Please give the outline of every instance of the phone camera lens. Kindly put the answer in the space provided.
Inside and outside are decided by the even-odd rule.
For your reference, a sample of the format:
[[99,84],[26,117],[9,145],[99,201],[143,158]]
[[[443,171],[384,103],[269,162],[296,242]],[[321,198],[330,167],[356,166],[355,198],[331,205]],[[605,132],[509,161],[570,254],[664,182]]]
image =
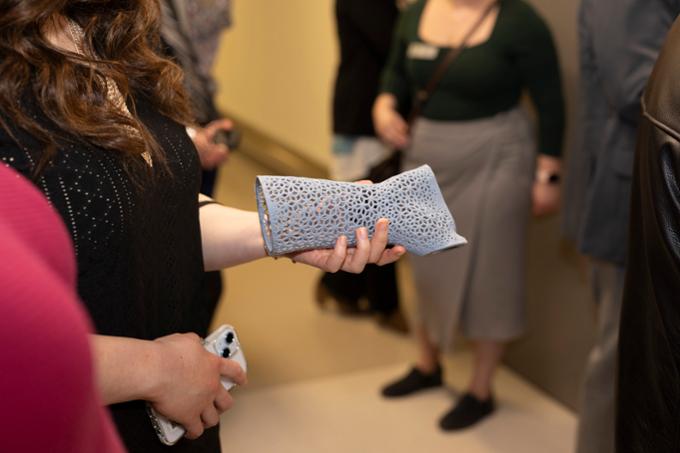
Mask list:
[[225,347],[222,352],[222,357],[227,358],[229,358],[231,355],[231,350],[227,347]]
[[226,342],[227,344],[231,344],[234,340],[234,334],[230,332],[229,332],[226,337]]

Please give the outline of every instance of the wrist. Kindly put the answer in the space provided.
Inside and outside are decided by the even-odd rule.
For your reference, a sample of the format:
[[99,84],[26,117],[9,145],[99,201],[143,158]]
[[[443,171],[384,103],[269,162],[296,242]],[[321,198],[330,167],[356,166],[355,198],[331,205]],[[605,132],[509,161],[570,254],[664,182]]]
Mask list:
[[166,384],[168,377],[174,375],[167,365],[173,360],[168,360],[166,350],[167,346],[158,340],[154,341],[145,341],[146,353],[145,351],[146,365],[142,374],[142,378],[144,382],[140,385],[140,399],[151,402],[155,402],[159,400],[165,392]]
[[383,93],[378,96],[375,105],[377,111],[382,112],[391,110],[395,110],[396,106],[396,99],[393,94],[387,93]]
[[112,404],[136,400],[151,400],[163,394],[161,383],[165,375],[163,369],[165,362],[156,346],[156,342],[132,338],[100,335],[92,335],[91,340],[95,361],[95,369],[99,390],[104,404]]
[[243,244],[244,248],[242,253],[244,254],[243,259],[240,261],[247,262],[256,259],[264,258],[269,256],[266,247],[263,235],[258,212],[254,211],[244,211],[243,214],[247,220],[244,224],[240,237],[244,238]]
[[556,186],[560,184],[562,179],[561,172],[557,170],[553,169],[552,170],[546,169],[537,169],[535,176],[535,182],[543,184],[552,185]]
[[253,213],[256,220],[256,232],[253,239],[254,243],[254,249],[258,251],[261,255],[257,258],[261,258],[270,256],[267,250],[258,213],[254,212]]

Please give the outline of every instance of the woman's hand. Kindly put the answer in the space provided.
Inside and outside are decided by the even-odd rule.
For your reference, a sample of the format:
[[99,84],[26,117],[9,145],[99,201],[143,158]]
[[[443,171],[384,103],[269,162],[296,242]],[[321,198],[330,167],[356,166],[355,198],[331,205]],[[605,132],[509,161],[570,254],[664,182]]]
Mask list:
[[538,217],[542,217],[554,214],[558,212],[560,207],[561,190],[559,185],[536,181],[533,186],[532,191],[532,211],[534,216]]
[[373,111],[373,119],[376,132],[380,138],[394,148],[402,149],[409,145],[409,135],[408,126],[406,122],[396,110],[396,98],[391,94],[384,93],[379,95],[374,104]]
[[356,230],[356,248],[347,248],[347,239],[344,235],[337,239],[334,249],[330,250],[312,250],[288,255],[293,261],[311,265],[327,272],[336,272],[340,270],[353,273],[361,273],[367,264],[372,263],[380,265],[388,264],[397,261],[406,251],[403,246],[396,246],[386,250],[388,239],[388,219],[381,219],[376,223],[374,236],[369,240],[367,228],[363,227]]
[[219,414],[232,406],[232,400],[228,392],[222,387],[220,379],[223,375],[241,386],[246,383],[245,373],[237,362],[216,356],[206,351],[199,337],[194,334],[174,334],[151,341],[116,336],[90,335],[95,359],[97,383],[103,401],[106,405],[136,400],[148,401],[160,413],[185,427],[187,431],[187,437],[194,438],[201,435],[205,427],[213,426],[218,422]]
[[557,158],[545,155],[538,156],[536,178],[534,182],[532,190],[532,209],[534,216],[541,217],[551,215],[559,211],[561,198],[561,187],[559,181],[553,182],[549,182],[549,175],[561,175],[561,160]]
[[229,150],[227,146],[223,144],[214,142],[214,138],[216,133],[221,130],[231,130],[234,124],[228,119],[220,119],[211,122],[203,128],[195,128],[194,133],[191,137],[197,149],[202,168],[205,170],[211,170],[227,160],[229,155]]
[[186,430],[186,437],[193,439],[199,437],[205,429],[216,425],[219,421],[219,415],[230,408],[233,403],[231,396],[223,387],[220,380],[223,376],[242,386],[246,383],[246,374],[237,362],[216,356],[206,351],[199,337],[192,333],[187,334],[175,334],[159,338],[154,341],[158,348],[159,368],[154,374],[159,380],[148,400],[157,411],[173,421],[182,425]]

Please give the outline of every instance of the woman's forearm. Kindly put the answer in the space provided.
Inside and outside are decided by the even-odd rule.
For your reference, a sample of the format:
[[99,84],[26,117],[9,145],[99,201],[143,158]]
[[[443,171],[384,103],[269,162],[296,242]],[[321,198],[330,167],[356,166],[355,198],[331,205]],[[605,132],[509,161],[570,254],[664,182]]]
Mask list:
[[[205,271],[216,270],[262,258],[267,256],[257,213],[227,207],[214,203],[202,206],[199,210]],[[406,252],[402,246],[385,249],[388,242],[388,231],[387,220],[377,221],[374,237],[369,238],[367,233],[361,234],[361,229],[357,229],[357,245],[348,250],[346,237],[342,236],[337,240],[334,248],[307,250],[287,255],[295,261],[316,267],[327,272],[334,272],[341,270],[356,273],[361,272],[366,264],[375,263],[382,265],[394,262]],[[198,200],[210,200],[206,196],[201,196]]]
[[96,379],[100,393],[105,405],[134,400],[151,400],[159,385],[158,373],[161,368],[156,344],[151,341],[120,337],[97,335],[91,335],[91,344],[94,357]]
[[206,271],[216,270],[247,262],[267,256],[265,250],[259,222],[259,218],[257,212],[245,211],[216,204],[209,204],[200,208],[199,212],[200,218],[204,266]]

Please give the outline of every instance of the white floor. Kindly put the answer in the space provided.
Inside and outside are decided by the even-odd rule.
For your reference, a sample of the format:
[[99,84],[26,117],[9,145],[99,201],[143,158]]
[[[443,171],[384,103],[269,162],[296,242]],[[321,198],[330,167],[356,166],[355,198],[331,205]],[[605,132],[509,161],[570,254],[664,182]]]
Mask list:
[[[236,326],[249,364],[249,386],[234,391],[236,406],[222,417],[223,451],[240,453],[373,452],[550,453],[572,452],[576,421],[573,414],[507,369],[501,369],[495,389],[500,407],[495,415],[474,429],[454,434],[442,434],[437,427],[437,420],[456,398],[452,390],[434,390],[419,396],[397,401],[386,401],[379,396],[379,389],[384,383],[405,372],[414,356],[413,342],[408,338],[385,332],[369,319],[352,319],[319,309],[313,301],[313,289],[320,272],[301,265],[268,259],[229,270],[227,274],[227,293],[218,310],[214,324],[227,322]],[[222,173],[217,198],[228,205],[254,209],[252,186],[255,174],[263,171],[235,154]],[[464,389],[470,366],[469,355],[463,351],[446,358],[446,379],[449,389]],[[411,313],[414,297],[405,262],[400,271],[406,310]]]
[[[572,451],[572,433],[576,424],[573,415],[526,384],[511,373],[504,370],[499,375],[500,408],[496,414],[473,429],[452,434],[440,432],[436,424],[438,417],[450,407],[453,396],[449,390],[432,390],[418,396],[400,400],[386,400],[380,397],[377,390],[381,384],[404,371],[402,366],[389,366],[331,377],[274,386],[236,396],[239,404],[223,417],[222,434],[224,452],[277,452],[282,453],[319,452],[332,453],[359,452],[372,453],[453,452],[476,453],[506,452],[531,453],[566,453]],[[465,356],[454,362],[460,366],[454,372],[462,377],[469,366]]]

